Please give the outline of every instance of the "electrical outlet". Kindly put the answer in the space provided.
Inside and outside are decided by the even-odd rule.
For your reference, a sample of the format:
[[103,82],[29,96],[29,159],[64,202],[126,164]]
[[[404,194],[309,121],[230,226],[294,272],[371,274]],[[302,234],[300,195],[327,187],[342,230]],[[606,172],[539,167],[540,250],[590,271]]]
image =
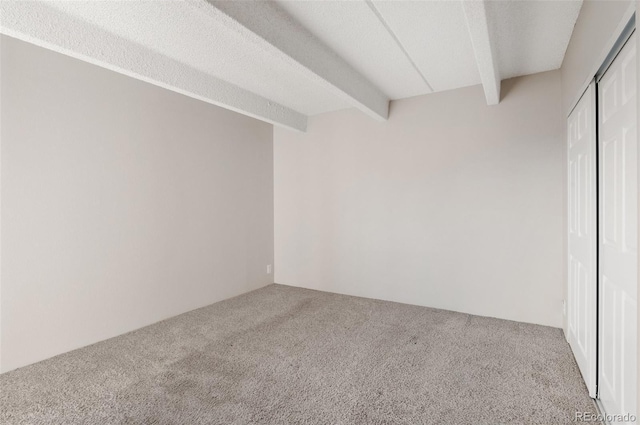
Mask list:
[[267,274],[271,274],[272,272],[272,265],[267,265]]

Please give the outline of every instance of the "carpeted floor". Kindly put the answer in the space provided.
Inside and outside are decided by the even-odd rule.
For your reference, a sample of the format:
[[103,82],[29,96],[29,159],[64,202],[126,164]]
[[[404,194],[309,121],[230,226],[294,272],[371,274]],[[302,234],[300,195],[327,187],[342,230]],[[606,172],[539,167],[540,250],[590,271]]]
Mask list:
[[20,369],[0,375],[0,424],[492,424],[571,424],[576,411],[596,412],[560,329],[276,285],[271,286],[182,315],[139,330]]

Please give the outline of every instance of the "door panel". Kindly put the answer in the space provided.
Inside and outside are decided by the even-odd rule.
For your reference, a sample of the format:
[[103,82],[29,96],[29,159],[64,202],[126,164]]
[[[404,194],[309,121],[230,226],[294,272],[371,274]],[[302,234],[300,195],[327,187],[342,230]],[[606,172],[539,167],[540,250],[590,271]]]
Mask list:
[[569,252],[568,257],[569,261],[568,328],[568,339],[581,372],[589,390],[590,396],[595,397],[596,385],[596,296],[597,292],[596,281],[596,251],[597,247],[596,232],[596,168],[595,84],[591,84],[568,118],[568,146]]
[[599,250],[600,289],[599,306],[600,316],[599,397],[607,414],[636,414],[637,374],[637,213],[638,191],[637,179],[636,98],[636,43],[634,34],[626,44],[608,69],[598,85],[600,104],[599,142],[600,238]]
[[625,230],[623,234],[625,247],[626,251],[637,252],[637,233],[637,229],[638,223],[637,219],[638,203],[633,201],[635,197],[637,200],[637,184],[628,184],[629,181],[638,182],[637,175],[637,125],[625,130],[624,138],[623,153],[623,158],[624,162],[623,166],[625,177],[623,182],[624,186],[624,190],[623,199],[624,203],[623,226]]
[[603,243],[610,246],[616,246],[617,242],[617,230],[616,221],[617,213],[616,208],[617,204],[616,199],[616,189],[617,184],[616,179],[618,173],[616,169],[617,147],[617,139],[613,138],[602,142],[600,169],[603,177],[601,184],[601,201],[602,205],[601,210],[602,212],[601,217],[603,230],[602,237]]

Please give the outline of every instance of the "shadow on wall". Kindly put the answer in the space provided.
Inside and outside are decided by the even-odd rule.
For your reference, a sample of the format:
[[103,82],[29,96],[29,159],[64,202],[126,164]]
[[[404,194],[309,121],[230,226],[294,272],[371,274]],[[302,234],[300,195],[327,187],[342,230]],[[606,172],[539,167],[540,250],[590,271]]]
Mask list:
[[[500,100],[501,104],[509,95],[512,95],[518,91],[520,87],[526,88],[526,83],[523,79],[523,77],[515,77],[506,79],[501,82],[501,96]],[[392,119],[397,111],[397,106],[396,101],[391,101],[389,108],[389,119]],[[482,84],[468,87],[464,89],[467,89],[477,90],[484,101],[485,97]],[[437,96],[449,92],[449,90],[445,91],[428,94],[428,96]],[[412,98],[399,99],[405,101]],[[555,71],[546,71],[550,73]],[[425,95],[415,96],[416,97],[424,96]]]
[[515,90],[518,88],[516,87],[523,85],[521,76],[512,78],[506,79],[501,82],[501,91],[500,89],[501,96],[500,100],[501,102],[506,99],[507,96]]

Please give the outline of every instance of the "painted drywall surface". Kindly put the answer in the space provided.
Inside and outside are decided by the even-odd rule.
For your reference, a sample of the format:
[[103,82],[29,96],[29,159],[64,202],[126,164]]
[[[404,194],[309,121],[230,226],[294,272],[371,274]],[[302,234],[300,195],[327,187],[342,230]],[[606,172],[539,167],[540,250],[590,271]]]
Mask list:
[[273,159],[271,125],[3,36],[2,42],[2,143],[1,148],[2,214],[2,371],[6,371],[88,344],[272,283],[272,276],[266,274],[266,264],[273,264]]
[[[633,4],[631,0],[617,1],[599,1],[587,0],[584,1],[565,54],[561,69],[563,106],[562,111],[565,139],[566,145],[566,118],[574,104],[578,99],[588,80],[592,78],[606,56],[607,51],[617,36],[616,32],[620,27]],[[565,148],[563,163],[565,167],[563,171],[564,205],[563,218],[564,222],[563,275],[563,299],[567,300],[568,292],[567,246],[568,223],[567,218],[567,204],[568,200],[567,189],[566,150]],[[563,316],[563,330],[567,331],[567,317]]]
[[563,152],[564,144],[559,70],[503,81],[503,101],[497,106],[487,107],[481,85],[392,102],[389,122],[373,123],[351,109],[311,117],[307,134],[301,134],[278,128],[274,128],[275,280],[279,283],[560,327],[562,323]]
[[633,0],[585,0],[583,4],[566,51],[561,69],[562,75],[563,113],[566,118],[570,109],[578,99],[581,90],[585,90],[584,83],[595,75],[594,68],[599,66],[604,58],[602,57],[603,52],[623,17],[633,5]]

